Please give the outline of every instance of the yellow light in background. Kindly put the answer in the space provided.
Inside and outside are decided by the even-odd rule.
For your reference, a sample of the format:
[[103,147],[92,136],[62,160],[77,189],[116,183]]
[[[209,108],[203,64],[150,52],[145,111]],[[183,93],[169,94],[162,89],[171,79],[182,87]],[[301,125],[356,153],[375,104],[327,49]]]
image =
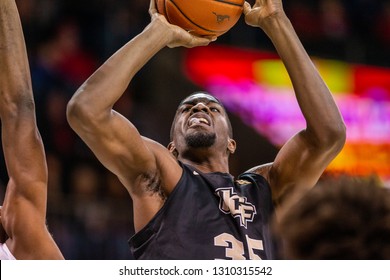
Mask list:
[[283,64],[280,60],[262,60],[256,61],[253,65],[254,75],[256,82],[267,85],[268,86],[280,88],[292,88],[291,82],[287,72]]
[[330,60],[323,60],[315,59],[314,62],[317,68],[330,90],[334,93],[350,93],[354,91],[354,83],[353,68],[346,63],[340,61]]
[[[354,83],[353,68],[346,63],[339,61],[331,60],[315,59],[314,62],[317,68],[330,90],[334,93],[351,93],[354,89]],[[280,60],[274,59],[269,60],[260,60],[253,63],[253,69],[256,82],[269,86],[280,88],[293,88],[288,74],[283,63]]]

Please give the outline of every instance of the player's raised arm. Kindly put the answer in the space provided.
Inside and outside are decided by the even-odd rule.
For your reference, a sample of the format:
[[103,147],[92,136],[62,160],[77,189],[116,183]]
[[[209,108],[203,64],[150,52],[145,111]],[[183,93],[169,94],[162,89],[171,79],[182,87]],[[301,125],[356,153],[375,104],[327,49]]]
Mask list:
[[[165,147],[149,139],[143,138],[131,122],[113,110],[113,106],[125,91],[135,74],[157,53],[164,47],[176,47],[180,46],[191,47],[208,44],[212,40],[194,36],[178,26],[169,24],[165,18],[156,11],[154,0],[150,4],[149,12],[151,16],[151,21],[141,33],[133,38],[116,52],[93,74],[85,82],[77,91],[69,102],[67,110],[67,117],[70,125],[94,153],[103,165],[118,176],[133,198],[142,198],[141,207],[151,204],[153,209],[144,209],[143,213],[149,212],[154,213],[162,204],[161,198],[152,197],[145,189],[155,189],[157,182],[159,187],[169,192],[179,180],[181,170],[176,160]],[[173,171],[174,176],[167,176],[165,170]]]
[[9,180],[1,213],[1,221],[9,237],[6,243],[14,256],[18,259],[63,259],[62,255],[46,228],[46,212],[47,184],[48,176],[44,150],[41,138],[36,125],[35,106],[33,98],[29,66],[22,28],[15,0],[0,0],[0,114],[2,126],[2,142]]
[[[282,147],[273,164],[266,167],[266,173],[271,184],[275,201],[279,199],[288,191],[297,186],[314,186],[325,169],[340,151],[345,143],[346,134],[344,122],[336,104],[330,92],[301,43],[284,11],[280,0],[267,0],[263,1],[257,0],[253,8],[247,2],[244,8],[245,20],[248,25],[262,28],[272,41],[290,76],[296,96],[307,126],[293,137]],[[263,172],[261,168],[257,172]]]
[[142,32],[127,43],[108,59],[77,91],[69,103],[67,113],[68,120],[71,126],[94,152],[102,163],[123,181],[131,184],[140,174],[156,168],[155,164],[154,152],[141,137],[135,127],[125,118],[111,109],[125,91],[135,74],[160,50],[165,47],[207,45],[210,40],[193,36],[179,27],[169,24],[164,17],[156,12],[154,1],[152,1],[150,7],[151,22]]
[[30,201],[33,207],[33,211],[40,214],[35,216],[44,224],[46,205],[46,194],[47,172],[43,147],[35,122],[34,100],[33,99],[29,68],[21,24],[19,19],[16,5],[14,0],[2,0],[0,12],[0,90],[0,114],[2,125],[2,142],[8,173],[10,180],[7,188],[6,201],[3,210],[3,222],[8,213],[16,214],[18,211],[8,211],[10,207],[14,207],[14,203],[9,203],[8,196],[13,196],[19,200]]

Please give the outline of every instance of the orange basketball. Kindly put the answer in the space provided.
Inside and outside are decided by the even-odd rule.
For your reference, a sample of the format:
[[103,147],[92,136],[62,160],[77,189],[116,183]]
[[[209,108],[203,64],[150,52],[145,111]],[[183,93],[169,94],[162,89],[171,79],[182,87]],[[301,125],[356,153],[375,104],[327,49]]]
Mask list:
[[169,22],[193,33],[202,36],[219,36],[231,29],[238,21],[242,13],[245,0],[157,0],[156,2],[158,12],[166,17]]

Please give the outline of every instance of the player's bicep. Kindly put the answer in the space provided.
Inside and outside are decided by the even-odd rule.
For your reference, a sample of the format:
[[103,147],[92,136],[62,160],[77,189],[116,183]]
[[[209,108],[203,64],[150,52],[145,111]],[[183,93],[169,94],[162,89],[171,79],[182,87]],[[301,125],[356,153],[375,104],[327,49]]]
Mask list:
[[[26,191],[20,192],[18,187],[15,186],[11,180],[7,187],[7,191],[2,210],[2,219],[1,221],[4,228],[10,238],[26,236],[27,239],[30,235],[31,229],[38,228],[45,224],[46,212],[46,189],[41,189],[46,186],[40,186],[39,184],[31,185],[31,193],[26,193]],[[29,231],[29,234],[24,234]]]
[[308,189],[314,186],[326,168],[334,157],[334,153],[331,149],[327,149],[324,147],[314,145],[307,140],[304,136],[304,132],[300,132],[289,140],[279,151],[272,165],[269,170],[269,179],[271,186],[274,200],[279,201],[287,194],[298,189],[303,190]]
[[2,223],[10,241],[10,247],[16,259],[64,259],[58,247],[49,233],[46,223],[46,216],[45,203],[41,203],[33,200],[28,199],[24,196],[17,195],[17,192],[7,198],[7,205],[5,205],[4,213],[2,213]]
[[120,177],[122,177],[123,173],[127,172],[129,176],[150,168],[153,163],[154,158],[152,152],[148,148],[140,134],[133,124],[124,117],[115,111],[111,111],[111,115],[98,121],[91,121],[84,128],[80,128],[76,131],[79,135],[105,167]]

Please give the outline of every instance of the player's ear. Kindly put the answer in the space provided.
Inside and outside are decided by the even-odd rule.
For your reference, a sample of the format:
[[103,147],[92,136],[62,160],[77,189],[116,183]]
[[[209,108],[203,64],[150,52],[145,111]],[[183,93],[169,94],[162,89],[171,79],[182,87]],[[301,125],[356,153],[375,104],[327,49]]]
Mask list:
[[228,148],[227,146],[228,151],[232,154],[234,154],[234,153],[236,149],[236,141],[230,138],[228,140]]
[[175,146],[174,142],[170,142],[167,147],[170,153],[171,152],[177,159],[178,155],[178,152]]

